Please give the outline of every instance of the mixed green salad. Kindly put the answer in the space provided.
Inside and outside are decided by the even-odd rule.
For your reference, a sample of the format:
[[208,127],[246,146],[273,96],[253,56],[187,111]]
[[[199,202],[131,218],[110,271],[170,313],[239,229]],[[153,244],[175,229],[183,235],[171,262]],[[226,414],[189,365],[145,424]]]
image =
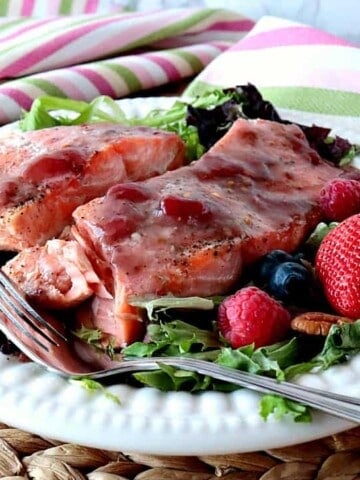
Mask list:
[[[333,325],[327,337],[310,336],[293,332],[285,341],[257,349],[253,344],[235,349],[230,347],[216,330],[216,314],[218,306],[224,298],[182,298],[164,297],[160,298],[134,298],[130,303],[143,309],[147,322],[147,333],[143,342],[137,342],[123,349],[120,354],[125,358],[154,356],[183,355],[203,359],[245,371],[272,377],[281,381],[312,370],[322,370],[343,362],[360,353],[360,321],[341,325]],[[54,97],[41,97],[35,100],[30,111],[25,112],[19,126],[24,131],[63,125],[74,125],[104,121],[132,125],[143,125],[164,129],[178,133],[186,143],[189,162],[196,160],[226,132],[237,118],[260,118],[285,123],[292,123],[281,118],[272,104],[264,100],[258,90],[250,84],[231,89],[210,91],[190,103],[178,99],[169,110],[154,110],[142,118],[128,118],[117,102],[107,97],[100,97],[89,103]],[[212,379],[199,374],[159,364],[159,370],[134,374],[132,382],[157,388],[164,391],[179,390],[198,392],[206,390],[231,391],[239,387]],[[314,149],[324,158],[338,165],[350,162],[359,152],[359,147],[340,137],[332,137],[328,128],[299,125]],[[302,405],[275,395],[264,395],[261,400],[260,411],[264,419],[270,414],[278,416],[289,414],[297,421],[311,421],[310,409]],[[321,224],[308,240],[302,253],[305,261],[309,262],[321,240],[334,225]],[[83,328],[75,334],[96,348],[102,348],[102,331]],[[245,274],[241,285],[253,284],[255,278]],[[107,354],[117,356],[117,352],[109,344],[107,348]],[[298,304],[290,308],[307,308],[300,299]]]

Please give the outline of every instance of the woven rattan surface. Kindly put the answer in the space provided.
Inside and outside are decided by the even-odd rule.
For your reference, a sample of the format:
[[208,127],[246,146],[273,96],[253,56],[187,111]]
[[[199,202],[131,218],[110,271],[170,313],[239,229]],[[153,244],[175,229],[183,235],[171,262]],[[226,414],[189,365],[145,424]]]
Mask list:
[[6,479],[67,480],[128,480],[214,480],[221,478],[228,480],[288,480],[360,480],[360,427],[319,440],[284,448],[259,452],[198,457],[192,456],[157,456],[126,452],[111,452],[69,444],[65,444],[42,438],[29,433],[0,424],[0,478]]

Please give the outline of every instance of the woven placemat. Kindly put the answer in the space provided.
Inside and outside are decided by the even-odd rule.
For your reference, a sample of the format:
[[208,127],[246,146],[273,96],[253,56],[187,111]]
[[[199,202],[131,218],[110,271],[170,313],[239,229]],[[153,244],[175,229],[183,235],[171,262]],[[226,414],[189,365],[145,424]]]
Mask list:
[[161,456],[107,451],[57,442],[0,424],[0,479],[69,480],[215,480],[220,478],[227,480],[360,480],[360,427],[316,441],[309,442],[289,447],[258,452],[223,455],[195,456]]

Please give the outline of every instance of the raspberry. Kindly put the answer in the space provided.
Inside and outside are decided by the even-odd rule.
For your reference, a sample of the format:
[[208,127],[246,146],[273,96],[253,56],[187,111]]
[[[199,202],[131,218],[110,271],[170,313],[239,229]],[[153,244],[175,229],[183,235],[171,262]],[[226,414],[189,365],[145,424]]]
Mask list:
[[218,314],[218,324],[220,332],[233,348],[237,348],[254,343],[256,347],[268,345],[283,340],[290,326],[290,314],[281,304],[272,298],[264,291],[256,287],[251,286],[239,290],[233,295],[228,297],[220,304]]
[[320,203],[323,211],[327,219],[331,221],[341,221],[352,215],[360,212],[360,182],[354,179],[346,178],[339,178],[331,181],[320,191]]

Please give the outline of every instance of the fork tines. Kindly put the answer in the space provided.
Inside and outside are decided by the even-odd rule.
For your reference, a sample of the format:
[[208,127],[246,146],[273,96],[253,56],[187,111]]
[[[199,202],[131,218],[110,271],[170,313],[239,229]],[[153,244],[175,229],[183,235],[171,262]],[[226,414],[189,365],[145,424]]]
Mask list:
[[[23,294],[7,275],[0,269],[0,310],[16,328],[33,341],[37,343],[42,348],[48,351],[47,345],[38,338],[31,330],[36,332],[45,340],[55,346],[59,346],[58,342],[45,331],[44,328],[53,333],[55,337],[67,341],[66,337],[48,322],[37,312],[32,307],[23,296]],[[26,328],[27,325],[31,329]]]

